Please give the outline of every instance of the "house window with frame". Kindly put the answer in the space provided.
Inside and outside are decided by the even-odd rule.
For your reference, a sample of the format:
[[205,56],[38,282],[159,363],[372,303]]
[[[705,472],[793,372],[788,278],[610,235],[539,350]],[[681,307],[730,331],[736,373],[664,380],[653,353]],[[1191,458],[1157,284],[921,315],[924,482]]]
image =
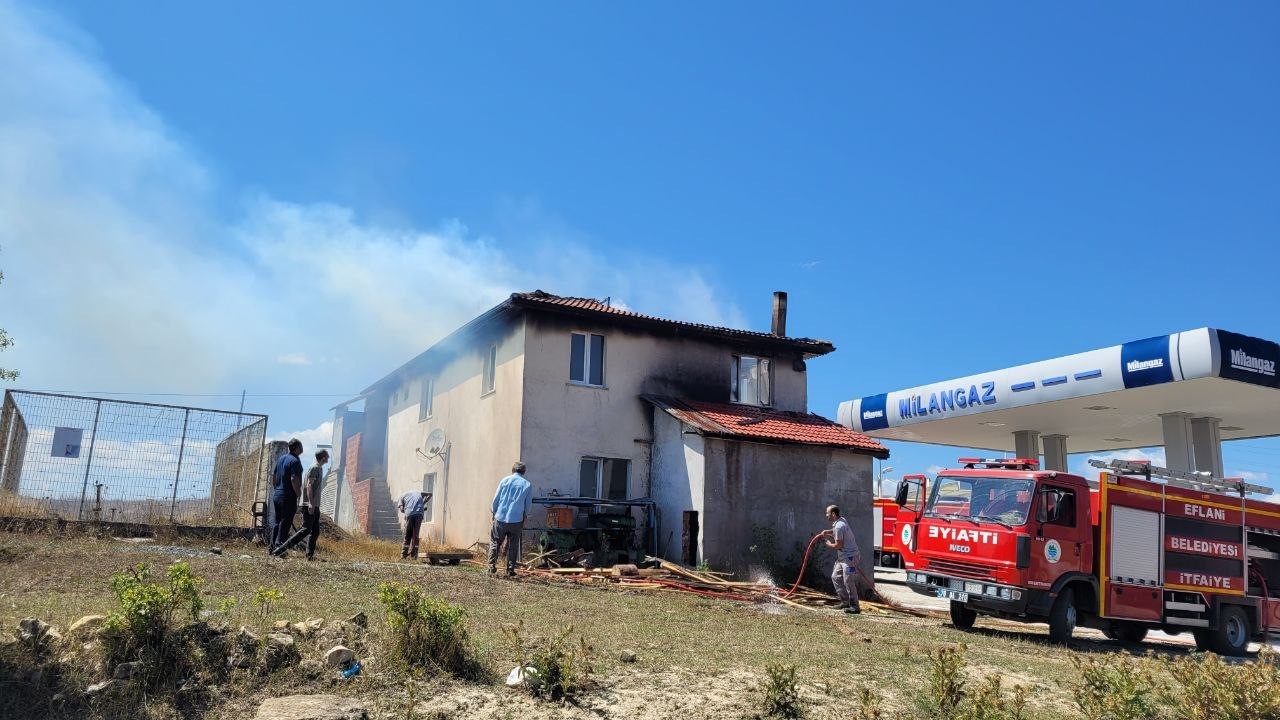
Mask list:
[[423,523],[427,523],[432,522],[434,499],[434,486],[436,481],[437,473],[432,472],[424,474],[422,491],[431,494],[427,499],[424,505]]
[[482,395],[486,395],[495,391],[496,385],[496,361],[497,349],[496,345],[491,345],[484,355],[482,381]]
[[766,406],[772,405],[771,388],[771,363],[769,359],[750,356],[734,356],[732,365],[731,388],[731,402],[753,405]]
[[433,412],[434,386],[434,378],[423,378],[421,390],[419,422],[423,422],[432,416]]
[[629,496],[630,460],[594,457],[582,457],[580,464],[580,481],[579,496],[597,498],[605,500],[626,500]]
[[605,340],[604,335],[573,332],[571,336],[569,379],[572,383],[604,387],[604,346]]

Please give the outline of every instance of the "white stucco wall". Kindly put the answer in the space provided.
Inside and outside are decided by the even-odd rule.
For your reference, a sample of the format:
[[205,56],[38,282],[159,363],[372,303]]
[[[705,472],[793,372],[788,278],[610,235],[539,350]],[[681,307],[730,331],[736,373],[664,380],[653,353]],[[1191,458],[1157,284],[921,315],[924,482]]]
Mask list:
[[[517,320],[471,339],[463,351],[438,365],[430,366],[401,381],[392,395],[387,436],[387,485],[392,499],[421,488],[425,473],[437,472],[432,520],[423,525],[422,536],[465,548],[477,541],[488,542],[491,519],[490,503],[499,480],[508,474],[520,451],[524,347],[523,321]],[[414,451],[425,446],[428,434],[436,428],[443,428],[449,443],[447,477],[444,457],[425,461]],[[494,392],[482,395],[482,371],[485,351],[494,343],[498,348]],[[421,389],[428,375],[436,379],[431,418],[419,421]]]
[[[683,432],[684,425],[664,411],[657,411],[654,416],[655,437],[652,467],[652,497],[657,502],[659,527],[658,554],[668,560],[679,561],[682,547],[682,519],[684,511],[693,510],[702,514],[704,502],[704,444],[701,435]],[[704,534],[699,533],[698,558],[702,557],[701,541]]]
[[[640,394],[655,394],[720,402],[729,402],[733,348],[699,339],[666,336],[590,323],[571,317],[532,315],[527,318],[524,417],[525,438],[522,454],[530,466],[530,478],[540,490],[577,494],[579,460],[586,455],[632,460],[631,496],[648,495],[652,409],[639,398]],[[602,334],[605,338],[604,387],[587,387],[569,382],[571,332]],[[794,358],[774,358],[774,404],[778,409],[805,410],[805,373],[793,369]]]

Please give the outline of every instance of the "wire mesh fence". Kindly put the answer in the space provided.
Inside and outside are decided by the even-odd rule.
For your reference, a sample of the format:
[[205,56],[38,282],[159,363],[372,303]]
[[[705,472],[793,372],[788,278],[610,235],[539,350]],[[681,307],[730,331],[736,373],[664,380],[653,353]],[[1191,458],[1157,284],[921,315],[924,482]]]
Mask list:
[[0,414],[0,516],[50,516],[68,519],[203,525],[250,525],[264,466],[266,415],[15,390],[8,390]]

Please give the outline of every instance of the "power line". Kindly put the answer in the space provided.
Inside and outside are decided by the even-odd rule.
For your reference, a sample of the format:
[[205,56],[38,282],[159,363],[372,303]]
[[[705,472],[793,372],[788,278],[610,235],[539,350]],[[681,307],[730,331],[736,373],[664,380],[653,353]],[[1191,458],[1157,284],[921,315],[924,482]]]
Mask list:
[[93,391],[53,390],[48,392],[59,394],[82,395],[120,395],[146,397],[189,397],[212,398],[236,398],[240,397],[255,398],[312,398],[355,397],[360,393],[326,394],[293,394],[289,393],[271,394],[249,394],[245,393],[217,394],[172,393],[120,392]]

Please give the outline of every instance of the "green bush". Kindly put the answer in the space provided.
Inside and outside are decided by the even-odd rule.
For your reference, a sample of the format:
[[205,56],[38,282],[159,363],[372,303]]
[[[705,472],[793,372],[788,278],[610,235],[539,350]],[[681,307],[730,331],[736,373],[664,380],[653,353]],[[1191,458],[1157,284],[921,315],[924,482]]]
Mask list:
[[857,720],[881,720],[882,716],[882,712],[880,708],[880,701],[877,695],[870,688],[862,688],[859,693],[859,703],[858,707]]
[[987,676],[969,693],[960,706],[956,717],[960,720],[1025,720],[1026,691],[1023,686],[1014,686],[1011,697],[1006,697],[999,676],[994,674]]
[[1027,692],[1023,686],[1014,686],[1010,696],[1006,694],[998,675],[988,675],[975,685],[971,685],[966,674],[965,645],[954,648],[944,648],[928,653],[928,693],[919,703],[922,717],[939,718],[946,720],[1025,720]]
[[924,700],[925,709],[928,713],[935,714],[943,720],[949,720],[957,717],[966,693],[964,646],[957,648],[941,648],[936,652],[928,652],[928,693]]
[[111,581],[118,608],[108,616],[105,624],[104,643],[109,663],[143,661],[149,671],[159,672],[173,660],[174,650],[175,617],[181,613],[197,619],[203,606],[200,591],[203,580],[194,575],[186,562],[178,561],[168,568],[165,582],[152,582],[149,568],[144,564],[114,574]]
[[766,667],[767,678],[760,688],[763,694],[763,714],[768,717],[791,719],[804,717],[804,711],[799,693],[796,669],[793,665],[772,664]]
[[1228,663],[1212,653],[1159,661],[1174,681],[1164,688],[1161,696],[1170,706],[1176,720],[1252,720],[1262,718],[1280,718],[1280,666],[1274,653],[1264,649],[1255,662]]
[[525,687],[537,697],[555,701],[574,701],[590,686],[593,669],[591,665],[593,650],[581,636],[575,644],[570,638],[573,627],[567,626],[556,636],[544,641],[527,642],[524,637],[523,622],[504,628],[504,632],[515,646],[520,665],[525,671]]
[[481,666],[475,658],[464,622],[465,613],[462,607],[426,594],[417,587],[395,583],[385,582],[380,585],[379,598],[386,612],[386,617],[390,632],[388,636],[388,651],[391,658],[409,670],[432,667],[457,675],[472,677],[482,674]]
[[1126,655],[1112,656],[1097,659],[1073,655],[1071,660],[1076,670],[1074,682],[1068,684],[1075,704],[1087,720],[1140,720],[1157,717],[1159,709],[1154,678],[1148,668]]
[[285,596],[282,591],[273,587],[269,588],[260,585],[255,591],[252,602],[259,610],[259,618],[262,624],[266,624],[271,618],[276,604],[283,600]]

